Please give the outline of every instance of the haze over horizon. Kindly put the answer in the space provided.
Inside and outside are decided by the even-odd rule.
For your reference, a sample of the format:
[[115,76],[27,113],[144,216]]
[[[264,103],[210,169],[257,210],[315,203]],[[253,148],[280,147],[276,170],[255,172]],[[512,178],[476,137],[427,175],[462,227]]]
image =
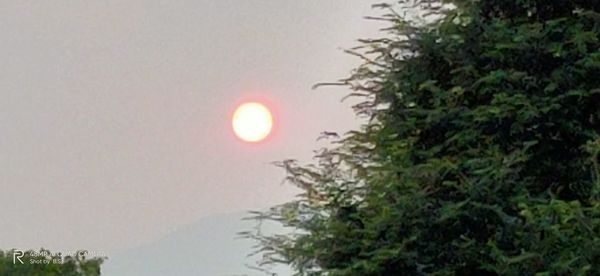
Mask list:
[[[379,24],[361,18],[374,13],[370,1],[268,1],[147,1],[21,1],[0,3],[0,34],[5,39],[0,48],[6,58],[0,70],[0,135],[0,182],[2,186],[0,222],[4,227],[0,243],[6,248],[66,250],[85,249],[119,252],[152,242],[203,217],[265,208],[289,199],[297,192],[290,185],[280,185],[284,174],[270,162],[290,158],[309,161],[313,151],[321,145],[316,139],[324,130],[344,132],[357,126],[357,121],[348,104],[338,103],[348,91],[344,88],[309,89],[314,83],[344,78],[361,61],[339,50],[357,45],[356,39],[375,36]],[[252,146],[236,140],[231,131],[230,112],[242,98],[263,97],[273,103],[279,115],[280,126],[268,143]]]

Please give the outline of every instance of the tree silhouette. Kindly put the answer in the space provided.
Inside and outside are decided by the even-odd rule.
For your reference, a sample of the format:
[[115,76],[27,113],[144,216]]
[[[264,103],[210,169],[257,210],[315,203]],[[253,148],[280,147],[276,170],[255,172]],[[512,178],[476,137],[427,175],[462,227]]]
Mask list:
[[[318,152],[314,164],[300,165],[293,161],[279,163],[288,173],[287,180],[306,191],[296,200],[257,214],[254,218],[279,221],[295,230],[288,234],[273,235],[245,234],[260,241],[264,263],[289,263],[301,275],[600,275],[600,41],[600,2],[596,0],[456,0],[443,3],[436,1],[402,1],[403,5],[376,5],[389,12],[378,19],[393,23],[384,38],[364,40],[362,48],[349,51],[366,61],[350,77],[339,82],[353,90],[352,96],[364,97],[364,101],[354,106],[356,113],[370,118],[359,130],[350,132],[335,142],[333,146]],[[417,17],[402,13],[409,6]]]

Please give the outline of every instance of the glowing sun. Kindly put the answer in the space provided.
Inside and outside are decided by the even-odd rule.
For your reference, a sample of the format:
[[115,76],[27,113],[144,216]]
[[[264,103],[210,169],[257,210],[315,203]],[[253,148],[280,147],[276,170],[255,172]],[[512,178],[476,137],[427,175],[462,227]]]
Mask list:
[[232,122],[234,133],[241,139],[247,142],[258,142],[264,140],[271,132],[273,125],[273,119],[270,110],[262,104],[255,102],[249,102],[241,105],[237,108],[233,115]]

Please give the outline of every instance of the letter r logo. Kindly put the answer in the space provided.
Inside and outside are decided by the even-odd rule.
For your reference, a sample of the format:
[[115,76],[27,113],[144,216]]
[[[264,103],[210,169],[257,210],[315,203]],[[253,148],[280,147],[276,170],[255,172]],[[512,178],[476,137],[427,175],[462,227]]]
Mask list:
[[20,264],[24,264],[22,260],[20,258],[24,256],[24,252],[21,250],[14,250],[13,253],[13,264],[16,264],[17,262],[17,260]]

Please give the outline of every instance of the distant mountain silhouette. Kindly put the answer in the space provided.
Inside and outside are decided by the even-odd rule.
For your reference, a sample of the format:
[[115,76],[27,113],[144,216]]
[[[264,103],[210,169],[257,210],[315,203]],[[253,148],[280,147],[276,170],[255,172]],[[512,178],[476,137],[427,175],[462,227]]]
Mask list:
[[[257,256],[249,258],[245,257],[253,250],[254,241],[241,239],[237,236],[237,232],[249,230],[256,224],[252,221],[243,221],[242,218],[248,216],[246,212],[213,216],[204,218],[195,223],[182,228],[156,241],[111,256],[102,267],[102,274],[110,276],[134,276],[138,275],[149,276],[180,275],[225,276],[239,275],[256,276],[267,275],[257,270],[247,268],[247,264],[253,265],[258,260]],[[286,276],[291,274],[288,268],[280,267],[273,270],[277,275]],[[281,231],[282,229],[273,225],[263,227],[268,231]]]

